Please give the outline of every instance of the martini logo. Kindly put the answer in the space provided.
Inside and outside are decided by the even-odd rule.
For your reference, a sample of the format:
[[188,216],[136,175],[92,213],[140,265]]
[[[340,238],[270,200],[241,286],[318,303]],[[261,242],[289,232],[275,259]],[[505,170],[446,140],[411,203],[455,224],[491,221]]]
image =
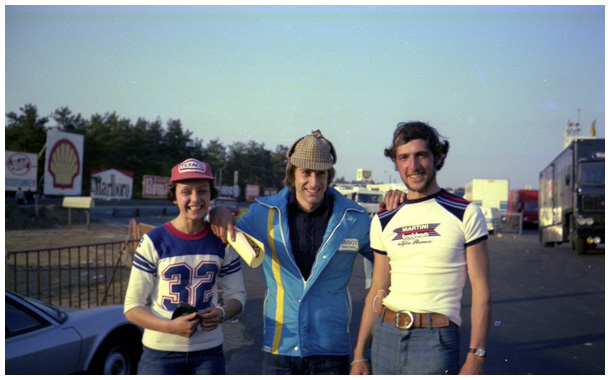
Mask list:
[[431,237],[442,236],[435,230],[441,223],[429,223],[427,224],[420,224],[409,226],[402,227],[394,229],[393,231],[396,235],[391,241],[400,241],[398,245],[415,244],[428,243],[431,241],[423,241],[419,239]]
[[74,185],[74,179],[78,176],[80,168],[80,162],[77,150],[71,141],[67,139],[61,139],[53,147],[49,157],[49,171],[53,178],[53,186],[59,188],[72,188]]

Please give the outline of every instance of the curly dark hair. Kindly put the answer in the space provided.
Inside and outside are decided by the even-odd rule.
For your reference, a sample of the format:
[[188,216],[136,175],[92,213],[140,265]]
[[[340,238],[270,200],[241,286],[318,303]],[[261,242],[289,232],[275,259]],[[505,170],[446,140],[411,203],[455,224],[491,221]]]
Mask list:
[[405,144],[414,139],[421,139],[426,141],[428,147],[432,152],[434,156],[436,170],[440,170],[443,166],[450,146],[448,141],[438,133],[436,129],[423,122],[417,121],[411,122],[401,122],[397,124],[392,141],[392,145],[384,150],[384,155],[390,158],[395,164],[396,160],[396,151],[398,146]]

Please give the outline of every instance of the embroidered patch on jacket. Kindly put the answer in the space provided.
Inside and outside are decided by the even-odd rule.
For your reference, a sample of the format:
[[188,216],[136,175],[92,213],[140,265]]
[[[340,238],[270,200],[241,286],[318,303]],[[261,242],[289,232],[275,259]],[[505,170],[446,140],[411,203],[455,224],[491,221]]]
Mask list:
[[359,243],[358,239],[351,239],[347,238],[349,239],[344,239],[339,248],[339,251],[358,251],[359,249]]

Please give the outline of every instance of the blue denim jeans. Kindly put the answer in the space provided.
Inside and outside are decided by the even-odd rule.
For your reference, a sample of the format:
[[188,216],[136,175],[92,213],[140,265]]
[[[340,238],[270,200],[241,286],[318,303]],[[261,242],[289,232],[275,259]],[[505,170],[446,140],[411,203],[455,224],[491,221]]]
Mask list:
[[459,373],[459,344],[460,340],[459,327],[455,325],[439,328],[417,328],[406,330],[399,329],[391,323],[385,322],[378,317],[373,328],[371,357],[372,371],[374,375],[390,374],[394,375],[455,374]]
[[223,375],[226,373],[225,368],[225,360],[222,345],[210,349],[191,352],[161,351],[143,347],[143,353],[138,368],[138,375],[185,375],[189,374],[198,375]]
[[281,355],[276,355],[265,352],[263,354],[262,375],[349,375],[350,366],[349,355],[316,355],[305,357],[297,357]]

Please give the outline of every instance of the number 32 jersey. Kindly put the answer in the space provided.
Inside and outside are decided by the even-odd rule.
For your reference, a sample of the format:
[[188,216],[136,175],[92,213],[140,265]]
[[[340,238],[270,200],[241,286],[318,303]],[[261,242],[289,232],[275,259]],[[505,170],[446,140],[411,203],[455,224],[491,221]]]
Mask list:
[[[213,234],[207,224],[202,232],[195,234],[185,234],[175,228],[169,222],[152,230],[143,236],[135,254],[125,301],[124,312],[138,306],[147,308],[157,317],[168,320],[180,302],[185,302],[193,306],[199,311],[218,304],[218,284],[222,286],[224,303],[231,299],[236,299],[244,306],[246,297],[239,255],[231,248],[226,249],[222,241]],[[191,338],[145,329],[142,343],[149,348],[166,351],[192,352],[216,347],[224,342],[220,325],[212,331],[203,331],[200,326]]]

